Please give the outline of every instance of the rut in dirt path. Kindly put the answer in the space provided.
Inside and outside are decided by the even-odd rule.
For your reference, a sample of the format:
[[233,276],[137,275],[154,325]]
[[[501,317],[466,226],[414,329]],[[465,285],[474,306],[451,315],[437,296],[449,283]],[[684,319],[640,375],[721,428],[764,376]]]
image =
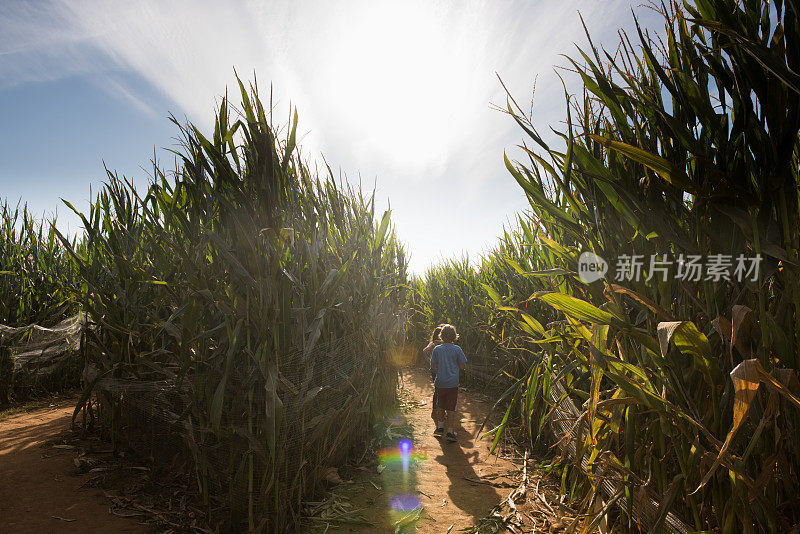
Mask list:
[[77,474],[73,461],[74,451],[44,446],[51,440],[69,428],[76,399],[61,399],[53,405],[10,416],[0,421],[0,533],[141,533],[150,531],[136,521],[109,514],[109,502],[100,490],[90,487],[82,487],[88,475]]
[[461,420],[457,428],[458,443],[451,443],[433,436],[434,425],[430,415],[433,390],[429,374],[420,368],[405,368],[402,374],[400,394],[404,409],[394,416],[397,426],[411,429],[411,446],[407,460],[403,461],[402,440],[397,437],[397,445],[381,451],[377,471],[357,477],[350,485],[337,488],[335,492],[371,524],[359,526],[351,524],[319,524],[330,532],[395,532],[399,523],[407,526],[402,532],[436,533],[443,534],[452,526],[452,532],[471,526],[487,515],[494,506],[500,503],[519,482],[514,477],[521,467],[508,460],[488,455],[489,442],[478,440],[476,434],[491,406],[472,392],[460,390],[457,409]]

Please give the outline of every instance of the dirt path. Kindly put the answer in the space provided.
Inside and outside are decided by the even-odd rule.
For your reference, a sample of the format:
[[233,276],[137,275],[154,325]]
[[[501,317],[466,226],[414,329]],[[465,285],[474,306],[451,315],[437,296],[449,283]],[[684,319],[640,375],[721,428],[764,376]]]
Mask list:
[[[316,521],[320,531],[326,528],[328,532],[394,532],[398,524],[408,524],[404,532],[445,534],[452,525],[451,533],[470,526],[483,517],[520,483],[515,475],[521,467],[496,456],[488,457],[489,442],[477,440],[476,432],[491,406],[470,392],[459,391],[458,411],[462,419],[457,432],[459,443],[449,443],[433,436],[434,425],[430,416],[432,391],[431,379],[423,369],[407,368],[402,374],[401,412],[394,416],[398,436],[393,436],[391,428],[387,431],[398,445],[381,451],[376,471],[355,476],[353,482],[342,484],[333,490],[345,510],[354,510],[373,525],[358,526],[352,523],[327,523],[322,519]],[[401,451],[403,436],[411,439],[411,451],[404,465]]]
[[133,520],[110,515],[108,501],[101,491],[91,487],[81,488],[87,475],[77,475],[73,460],[73,450],[42,446],[69,427],[75,399],[58,400],[54,405],[46,406],[24,413],[9,416],[0,421],[0,533],[104,533],[108,532],[135,533],[148,532],[147,527]]
[[[331,502],[336,502],[339,512],[332,511],[305,526],[307,531],[352,532],[363,534],[375,532],[395,532],[399,524],[402,532],[436,533],[455,532],[473,525],[509,494],[519,482],[519,465],[496,456],[488,457],[488,442],[476,440],[476,432],[491,406],[466,390],[459,393],[460,426],[457,431],[459,443],[449,443],[433,436],[433,423],[430,416],[432,389],[429,375],[421,369],[406,368],[402,375],[400,412],[389,415],[390,424],[382,428],[380,440],[388,446],[380,452],[377,465],[341,475],[349,481],[334,487]],[[0,422],[0,533],[36,533],[107,532],[140,533],[150,532],[147,526],[109,513],[109,502],[100,490],[84,484],[88,476],[78,474],[73,463],[74,451],[45,445],[68,428],[75,399],[61,399],[54,404],[4,418]],[[368,524],[337,520],[342,512],[363,517]],[[410,442],[410,450],[403,454],[404,442]]]

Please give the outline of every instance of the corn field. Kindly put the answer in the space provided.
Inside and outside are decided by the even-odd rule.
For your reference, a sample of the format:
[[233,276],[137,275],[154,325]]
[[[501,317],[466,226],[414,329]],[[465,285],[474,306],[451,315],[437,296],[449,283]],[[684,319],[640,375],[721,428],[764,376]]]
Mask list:
[[[498,341],[514,380],[502,398],[509,400],[503,423],[486,434],[491,438],[512,430],[534,443],[541,439],[546,419],[556,407],[552,392],[563,391],[583,412],[575,422],[577,458],[558,457],[552,467],[561,477],[562,491],[588,515],[581,528],[590,532],[606,514],[621,531],[664,527],[667,512],[674,512],[695,530],[786,532],[800,521],[797,487],[800,482],[800,385],[797,379],[800,349],[800,198],[799,155],[800,105],[800,25],[796,3],[700,0],[660,7],[664,21],[664,38],[652,38],[640,28],[635,40],[621,32],[619,46],[613,55],[592,46],[570,62],[583,82],[583,93],[577,97],[565,94],[566,126],[557,132],[564,148],[549,145],[510,94],[506,111],[525,133],[518,162],[506,157],[506,166],[529,199],[531,211],[477,267],[470,291],[487,295],[462,311],[468,317],[492,304],[479,321],[488,336]],[[761,257],[760,271],[741,280],[666,276],[662,265],[694,256],[711,257]],[[613,264],[621,257],[657,258],[665,263],[644,263],[641,277],[607,275],[606,279],[586,284],[578,277],[580,254],[589,251]],[[641,524],[633,509],[646,491],[660,497],[658,515]],[[601,481],[613,475],[620,481],[614,494],[603,495]],[[448,276],[439,276],[419,282],[432,289]],[[459,308],[439,314],[461,316]]]
[[[181,166],[169,175],[156,166],[151,185],[142,192],[112,172],[86,214],[79,213],[86,233],[80,248],[61,236],[61,242],[74,258],[81,278],[72,289],[93,324],[85,333],[86,384],[78,409],[86,408],[88,420],[97,420],[118,444],[132,425],[148,426],[125,413],[132,395],[102,384],[170,384],[183,400],[173,408],[187,430],[184,446],[192,455],[200,492],[211,522],[225,529],[280,531],[296,524],[302,498],[317,488],[323,468],[339,463],[371,430],[373,422],[395,397],[396,372],[384,354],[403,332],[401,308],[405,301],[406,256],[393,235],[389,213],[376,215],[372,199],[336,183],[329,168],[321,176],[304,164],[296,144],[296,111],[280,139],[254,88],[240,83],[241,109],[232,112],[227,97],[220,106],[212,136],[206,137],[192,125],[180,126],[184,148],[177,153]],[[343,351],[321,349],[346,343],[346,361],[335,360]]]
[[[285,531],[297,526],[303,500],[318,489],[325,468],[339,464],[364,443],[374,424],[395,401],[398,352],[407,360],[441,322],[456,324],[468,359],[467,383],[496,392],[502,422],[483,434],[494,450],[504,435],[549,454],[549,470],[560,479],[562,494],[581,513],[577,531],[592,532],[603,518],[617,531],[789,532],[800,522],[800,261],[800,8],[793,0],[698,0],[649,5],[663,18],[663,33],[621,33],[613,52],[590,45],[568,60],[582,91],[564,95],[565,122],[552,126],[557,143],[540,133],[542,126],[509,95],[504,111],[525,137],[505,158],[505,166],[531,205],[477,262],[455,257],[411,278],[403,245],[396,239],[390,212],[376,213],[374,199],[306,162],[297,144],[298,112],[280,129],[252,86],[238,82],[237,102],[222,98],[211,134],[173,120],[182,137],[175,170],[154,165],[149,186],[139,189],[112,171],[85,214],[66,203],[82,219],[83,234],[64,236],[53,222],[36,222],[27,209],[0,205],[0,324],[49,326],[80,311],[89,323],[82,333],[83,391],[75,412],[121,447],[156,424],[136,412],[137,401],[158,396],[159,416],[175,427],[210,523],[222,530]],[[608,263],[606,277],[589,281],[583,275],[585,252]],[[0,402],[7,396],[10,354],[0,338]],[[731,272],[687,276],[699,259],[729,265]],[[149,452],[157,462],[172,453],[152,439]],[[567,435],[554,435],[551,422],[560,418],[572,428]],[[743,277],[730,274],[744,258],[754,261]],[[580,410],[576,417],[562,418],[564,401]],[[644,501],[656,502],[654,514],[642,514]],[[642,258],[634,277],[631,259]]]
[[[49,326],[76,312],[77,308],[73,293],[68,289],[76,280],[77,271],[69,255],[58,238],[54,229],[54,221],[36,220],[26,206],[12,208],[6,200],[0,206],[0,324],[17,327],[34,323]],[[74,237],[71,246],[77,246]]]
[[[79,387],[80,364],[65,361],[58,365],[31,366],[25,369],[15,369],[14,358],[10,346],[31,342],[31,325],[53,326],[78,312],[78,303],[71,288],[77,281],[77,269],[69,254],[60,241],[54,228],[55,221],[36,220],[25,205],[12,208],[6,200],[0,206],[0,326],[0,407],[6,406],[11,400],[22,401],[35,394]],[[71,246],[80,246],[74,237]]]

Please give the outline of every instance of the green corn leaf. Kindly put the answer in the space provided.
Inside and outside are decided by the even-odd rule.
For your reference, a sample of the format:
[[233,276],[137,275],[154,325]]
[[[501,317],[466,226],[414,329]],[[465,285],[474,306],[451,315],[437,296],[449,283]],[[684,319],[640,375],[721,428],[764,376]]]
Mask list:
[[494,288],[487,284],[483,283],[482,282],[482,286],[493,302],[498,305],[502,305],[502,300],[500,296]]
[[666,181],[674,186],[695,195],[697,191],[694,185],[688,181],[684,172],[666,159],[629,144],[592,134],[588,136],[605,147],[621,154],[632,160],[645,166],[660,176]]
[[598,308],[592,304],[583,300],[565,294],[554,292],[541,292],[535,294],[530,297],[532,299],[538,299],[569,316],[580,321],[609,325],[618,323],[621,321],[609,313]]

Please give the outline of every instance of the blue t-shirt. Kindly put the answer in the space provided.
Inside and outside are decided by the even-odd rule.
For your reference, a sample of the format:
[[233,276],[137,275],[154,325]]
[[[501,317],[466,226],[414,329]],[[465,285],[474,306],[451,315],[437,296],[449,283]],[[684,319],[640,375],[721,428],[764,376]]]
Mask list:
[[462,350],[459,346],[448,343],[444,343],[435,347],[431,355],[430,363],[437,366],[437,371],[434,386],[441,388],[450,388],[459,386],[459,366],[467,363],[467,360]]

